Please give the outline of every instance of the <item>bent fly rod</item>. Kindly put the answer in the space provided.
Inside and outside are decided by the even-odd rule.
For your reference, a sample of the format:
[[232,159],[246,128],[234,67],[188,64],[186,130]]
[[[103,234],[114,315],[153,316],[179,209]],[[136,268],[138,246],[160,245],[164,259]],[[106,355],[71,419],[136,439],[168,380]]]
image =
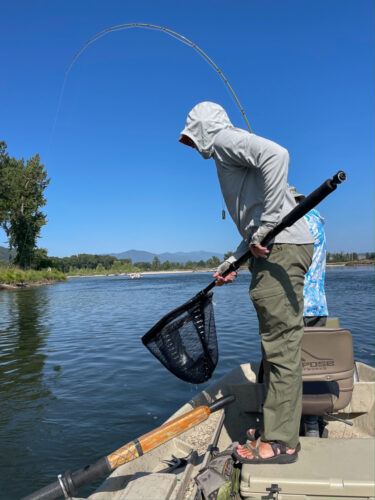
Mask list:
[[72,67],[75,62],[86,48],[93,42],[109,33],[120,30],[135,28],[140,28],[160,31],[195,49],[204,59],[207,62],[211,65],[220,76],[227,86],[230,92],[234,98],[245,120],[250,132],[252,132],[252,130],[244,110],[232,87],[223,73],[214,61],[196,44],[184,36],[170,29],[161,26],[143,23],[128,23],[111,27],[104,30],[91,37],[87,42],[83,44],[74,56],[66,70],[66,78]]
[[58,480],[35,492],[20,500],[54,500],[61,497],[69,498],[77,495],[78,489],[100,478],[108,475],[120,466],[134,460],[171,439],[199,424],[208,418],[210,414],[223,408],[235,400],[235,395],[227,395],[215,401],[207,406],[200,406],[178,417],[167,422],[161,426],[126,444],[107,456],[103,457],[93,464],[87,466],[74,472],[67,471],[64,475],[57,475]]
[[65,86],[69,72],[76,61],[79,57],[90,44],[109,33],[120,30],[135,28],[149,29],[162,32],[172,37],[197,51],[198,53],[220,76],[229,90],[240,110],[250,132],[253,132],[245,112],[239,100],[229,82],[223,73],[214,61],[196,44],[184,36],[172,30],[162,26],[155,25],[144,23],[127,23],[110,27],[98,33],[85,42],[75,54],[69,64],[65,72],[65,76],[63,82],[60,92],[56,111],[50,134],[48,149],[49,150],[50,145],[57,121],[62,102]]

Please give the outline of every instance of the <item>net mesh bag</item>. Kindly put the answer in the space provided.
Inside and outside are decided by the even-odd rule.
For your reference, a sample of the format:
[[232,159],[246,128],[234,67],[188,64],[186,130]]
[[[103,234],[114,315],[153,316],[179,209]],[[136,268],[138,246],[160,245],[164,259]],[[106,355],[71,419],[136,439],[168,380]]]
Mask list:
[[164,317],[142,338],[142,342],[161,363],[170,371],[179,378],[190,383],[203,383],[210,378],[218,362],[218,348],[212,300],[212,293],[201,296],[197,296]]

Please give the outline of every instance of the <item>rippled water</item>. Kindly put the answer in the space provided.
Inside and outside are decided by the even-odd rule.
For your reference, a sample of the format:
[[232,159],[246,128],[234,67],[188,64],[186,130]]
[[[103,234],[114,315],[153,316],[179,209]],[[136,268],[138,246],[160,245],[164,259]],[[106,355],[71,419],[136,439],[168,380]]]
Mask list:
[[[76,278],[64,283],[32,289],[0,292],[0,500],[16,499],[55,480],[58,473],[79,468],[111,452],[127,442],[158,426],[172,413],[204,387],[187,384],[174,377],[147,351],[141,342],[142,335],[166,313],[183,303],[212,281],[211,274],[193,273],[184,275],[150,275],[134,281],[124,277]],[[330,315],[340,317],[341,325],[352,330],[356,359],[374,366],[374,267],[329,268],[326,277],[326,289]],[[241,362],[260,359],[260,348],[256,316],[248,296],[249,274],[242,271],[233,285],[214,290],[215,316],[219,343],[220,361],[210,383]],[[89,488],[79,493],[88,493]]]

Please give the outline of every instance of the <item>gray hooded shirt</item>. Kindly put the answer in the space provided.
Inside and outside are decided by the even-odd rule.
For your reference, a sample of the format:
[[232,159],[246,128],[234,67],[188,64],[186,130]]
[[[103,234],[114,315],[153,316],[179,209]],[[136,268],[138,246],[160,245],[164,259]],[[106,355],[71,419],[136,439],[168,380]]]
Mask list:
[[[210,102],[202,102],[195,106],[188,115],[185,127],[181,134],[188,136],[194,143],[198,151],[204,159],[214,158],[221,189],[227,208],[243,239],[235,253],[236,259],[247,251],[253,234],[262,224],[275,225],[297,205],[287,183],[289,155],[287,150],[275,143],[233,126],[230,121],[226,112],[220,105]],[[309,244],[314,242],[305,219],[303,217],[292,226],[283,230],[275,239],[275,243]]]

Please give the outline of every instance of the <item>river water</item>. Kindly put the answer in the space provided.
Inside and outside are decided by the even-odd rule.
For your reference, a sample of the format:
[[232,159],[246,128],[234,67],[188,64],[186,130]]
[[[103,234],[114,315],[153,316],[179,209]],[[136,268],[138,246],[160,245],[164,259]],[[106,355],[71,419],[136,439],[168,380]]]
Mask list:
[[[212,281],[210,272],[185,274],[147,275],[135,281],[125,277],[96,277],[71,279],[64,283],[30,289],[0,292],[0,500],[17,499],[56,480],[56,475],[67,470],[75,470],[110,453],[124,444],[162,424],[165,419],[204,387],[186,383],[173,376],[148,352],[141,342],[141,336],[165,314],[186,301]],[[326,290],[330,316],[338,316],[342,325],[353,332],[355,359],[374,366],[374,267],[334,267],[327,270]],[[260,359],[260,346],[255,312],[248,297],[249,273],[243,270],[232,285],[215,289],[214,300],[220,359],[210,383],[241,362]],[[93,487],[80,491],[81,495],[88,493]]]

